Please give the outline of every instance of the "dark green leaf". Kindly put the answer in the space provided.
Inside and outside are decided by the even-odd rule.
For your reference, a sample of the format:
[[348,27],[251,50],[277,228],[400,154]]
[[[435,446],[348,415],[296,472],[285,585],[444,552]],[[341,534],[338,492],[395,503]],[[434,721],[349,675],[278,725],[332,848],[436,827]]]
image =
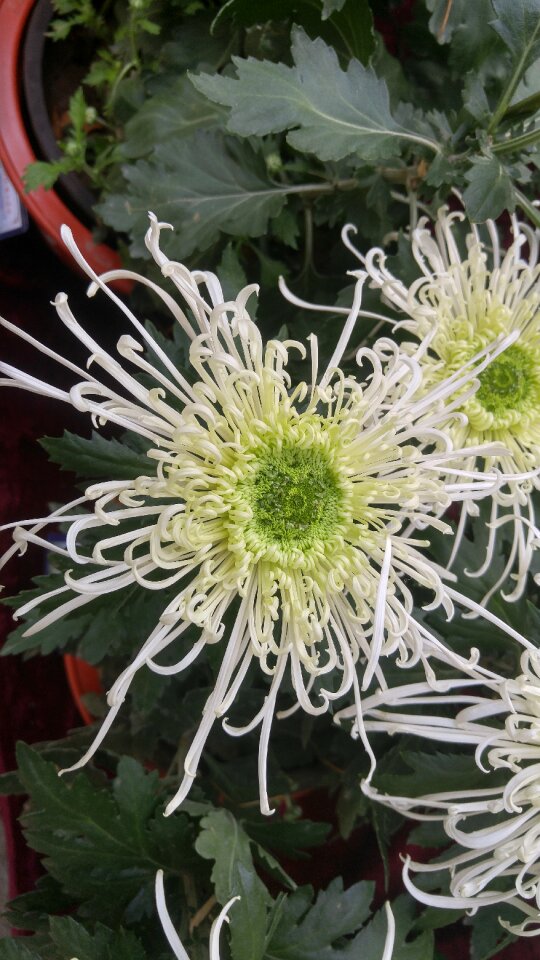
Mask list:
[[[217,273],[222,287],[225,300],[235,299],[239,291],[247,284],[246,276],[232,243],[228,243],[225,248],[220,262],[217,269]],[[252,306],[250,310],[250,314],[253,318],[254,311]],[[250,302],[255,306],[255,301]]]
[[505,210],[513,211],[515,206],[514,190],[511,179],[502,164],[495,158],[480,157],[474,160],[471,168],[465,175],[469,183],[463,194],[463,198],[467,214],[472,222],[482,222],[488,219],[495,219]]
[[[360,881],[344,892],[342,878],[335,878],[326,890],[320,891],[312,904],[312,889],[304,886],[282,901],[267,948],[267,956],[275,960],[342,960],[360,957],[379,958],[382,951],[373,953],[354,950],[355,939],[342,948],[334,946],[341,943],[342,937],[354,934],[369,915],[369,905],[373,894],[374,884]],[[386,936],[386,928],[382,932],[382,945]]]
[[128,159],[136,159],[152,153],[157,145],[170,141],[177,143],[198,129],[216,126],[221,118],[223,111],[200,94],[184,75],[179,77],[169,85],[167,91],[148,99],[127,123],[125,130],[125,140],[122,146],[122,155]]
[[19,939],[14,939],[0,938],[0,956],[1,960],[41,960],[40,954],[35,952],[31,947],[27,946],[25,940]]
[[82,88],[80,86],[69,100],[69,113],[74,129],[75,134],[78,138],[82,133],[85,125],[87,105]]
[[[18,750],[20,776],[31,799],[31,806],[22,819],[26,837],[32,847],[45,855],[45,863],[49,872],[75,900],[84,900],[86,914],[108,922],[118,922],[144,888],[152,886],[157,866],[175,874],[181,869],[194,869],[198,861],[193,852],[193,837],[190,823],[183,814],[166,820],[157,809],[157,774],[147,774],[132,760],[121,761],[118,777],[112,783],[113,793],[102,782],[96,786],[83,773],[60,778],[54,765],[43,760],[36,751],[20,743]],[[150,785],[156,790],[153,802],[150,797]]]
[[234,906],[234,913],[231,917],[231,944],[234,960],[260,960],[264,953],[266,930],[266,914],[270,899],[267,889],[258,877],[254,869],[249,839],[243,828],[228,810],[214,810],[200,821],[201,830],[194,847],[202,858],[214,860],[212,879],[218,901],[223,905],[233,896],[239,895],[242,899]]
[[491,25],[512,53],[515,60],[519,61],[521,74],[525,71],[528,65],[534,61],[540,52],[540,0],[492,0],[492,4],[498,19],[491,20]]
[[331,825],[326,823],[312,821],[307,818],[293,821],[282,820],[264,821],[246,821],[244,825],[246,831],[253,839],[274,851],[282,852],[294,857],[298,852],[320,846],[328,836],[331,830]]
[[391,114],[386,84],[354,58],[345,72],[341,69],[335,51],[319,38],[313,41],[300,29],[294,29],[292,50],[295,66],[291,67],[266,61],[233,58],[237,69],[237,78],[203,75],[192,78],[195,86],[212,100],[232,108],[227,128],[241,136],[262,135],[295,128],[288,136],[289,143],[298,150],[315,153],[321,160],[337,160],[354,154],[362,159],[373,161],[398,154],[404,139],[437,150],[435,142],[401,126]]
[[[470,789],[485,786],[485,775],[476,765],[473,757],[467,754],[436,752],[430,753],[399,748],[399,759],[410,769],[411,773],[384,772],[377,779],[378,789],[394,795],[407,796],[419,796],[434,793],[445,789],[458,790],[462,787]],[[395,771],[395,762],[391,762],[392,768]]]
[[494,31],[486,29],[486,25],[492,17],[491,0],[475,0],[474,4],[466,0],[455,0],[449,5],[447,0],[435,0],[433,5],[434,15],[430,22],[430,27],[439,41],[444,43],[450,40],[449,61],[456,77],[460,79],[468,71],[473,70],[480,76],[491,76],[497,69],[505,49]]
[[[434,944],[433,932],[427,929],[412,941],[407,942],[411,930],[415,923],[417,912],[417,907],[412,898],[402,895],[391,904],[396,924],[396,933],[395,946],[392,956],[392,960],[432,960]],[[381,915],[381,910],[375,919]]]
[[243,863],[239,862],[236,867],[235,887],[241,899],[232,907],[231,926],[231,950],[234,960],[262,960],[265,954],[265,947],[267,924],[267,909],[269,898],[266,890],[259,879],[252,866],[248,868]]
[[146,960],[147,955],[141,944],[132,932],[121,930],[113,932],[100,924],[97,925],[93,935],[71,917],[56,917],[51,919],[50,926],[50,934],[62,957],[71,958],[72,956],[78,960]]
[[107,947],[112,933],[104,928],[99,929],[94,937],[80,924],[70,917],[53,917],[50,923],[50,930],[51,938],[63,956],[70,957],[75,957],[79,960],[101,960],[108,952]]
[[24,789],[20,781],[17,771],[10,771],[0,775],[0,795],[5,796],[24,794]]
[[51,914],[62,914],[70,912],[73,907],[73,901],[70,896],[62,891],[59,883],[47,874],[36,881],[35,889],[19,896],[9,902],[7,909],[7,920],[11,926],[18,930],[43,932],[47,930]]
[[476,72],[470,72],[466,78],[463,93],[463,98],[464,106],[474,119],[480,122],[485,121],[489,114],[490,110],[490,106],[486,94],[483,82]]
[[136,452],[130,447],[116,439],[106,439],[94,430],[89,440],[65,430],[63,437],[45,437],[40,442],[48,454],[50,459],[66,470],[71,470],[81,477],[103,479],[134,479],[149,471],[154,472],[151,461],[145,456]]
[[323,942],[332,943],[360,926],[369,916],[369,908],[373,893],[373,884],[362,881],[345,890],[343,888],[343,881],[340,877],[334,879],[325,890],[319,891],[315,902],[308,913],[298,926],[296,940],[301,949],[314,949]]
[[[1,651],[2,656],[20,653],[40,652],[46,655],[56,649],[63,649],[67,644],[77,642],[90,621],[90,613],[77,611],[70,617],[66,617],[32,636],[25,636],[27,630],[42,617],[56,608],[59,602],[58,596],[45,599],[27,615],[22,623],[11,632]],[[28,590],[21,591],[17,596],[3,598],[2,603],[17,610],[29,601],[43,597],[47,592],[56,590],[64,585],[64,576],[59,572],[38,576],[33,579],[34,587]],[[70,598],[73,594],[69,591],[60,596],[60,602]]]
[[220,26],[231,20],[234,25],[246,28],[261,24],[265,21],[288,22],[304,28],[308,35],[314,39],[319,36],[339,54],[355,57],[364,64],[368,64],[375,48],[375,36],[373,28],[373,19],[368,0],[323,0],[322,5],[320,0],[260,0],[255,4],[250,0],[228,0],[219,11],[213,23],[213,32],[217,32]]
[[203,858],[215,860],[212,875],[218,901],[224,903],[238,892],[239,881],[237,873],[239,864],[248,870],[254,870],[249,838],[241,825],[228,810],[213,810],[200,821],[200,832],[196,840],[195,849]]
[[502,903],[492,906],[488,906],[472,916],[468,922],[472,929],[471,936],[471,960],[486,960],[499,954],[505,946],[515,940],[515,936],[510,933],[501,926],[499,918],[512,922],[521,922],[522,916],[518,919],[515,909]]
[[55,162],[36,161],[27,166],[24,173],[24,183],[26,192],[30,192],[42,187],[46,190],[51,189],[62,174],[72,169],[72,164],[69,158],[65,158]]
[[[146,229],[148,209],[152,209],[158,217],[175,223],[178,232],[166,238],[166,250],[171,256],[184,257],[196,249],[204,249],[214,242],[222,232],[236,236],[259,236],[266,231],[269,218],[279,215],[289,192],[287,186],[270,181],[263,161],[249,146],[214,134],[202,132],[181,144],[169,143],[157,146],[151,162],[142,160],[124,170],[128,185],[125,194],[113,194],[99,205],[99,213],[108,224],[121,231],[129,231],[142,238]],[[148,256],[141,239],[133,243],[132,250],[133,255]]]

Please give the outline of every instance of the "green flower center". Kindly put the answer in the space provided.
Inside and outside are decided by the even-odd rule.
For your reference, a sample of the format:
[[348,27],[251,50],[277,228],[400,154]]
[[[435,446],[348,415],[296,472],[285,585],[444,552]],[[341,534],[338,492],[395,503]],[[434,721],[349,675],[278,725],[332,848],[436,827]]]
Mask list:
[[272,543],[284,547],[296,547],[305,551],[316,540],[325,539],[335,528],[340,518],[340,505],[342,501],[342,492],[335,474],[324,451],[319,448],[307,448],[284,447],[267,455],[260,461],[257,471],[247,485],[247,496],[253,511],[252,523],[255,531],[267,543]]
[[535,370],[533,360],[523,348],[513,345],[508,348],[488,366],[484,372],[479,376],[480,386],[476,395],[477,399],[485,409],[496,417],[502,415],[510,410],[520,410],[526,402],[534,385],[534,374]]

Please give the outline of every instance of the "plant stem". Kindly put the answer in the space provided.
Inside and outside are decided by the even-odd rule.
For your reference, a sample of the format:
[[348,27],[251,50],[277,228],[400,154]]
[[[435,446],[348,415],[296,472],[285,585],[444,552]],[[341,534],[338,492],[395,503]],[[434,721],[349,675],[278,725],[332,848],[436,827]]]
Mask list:
[[540,91],[533,94],[528,97],[524,98],[509,106],[505,114],[505,118],[520,115],[528,115],[537,112],[540,108]]
[[301,275],[308,273],[311,266],[312,266],[313,250],[313,219],[311,207],[308,202],[304,207],[304,224],[305,228],[304,247],[304,257]]
[[540,140],[540,127],[522,135],[492,144],[492,151],[497,154],[520,150]]
[[526,212],[530,219],[536,226],[540,228],[540,210],[536,207],[518,190],[515,191],[516,200],[519,206]]
[[487,132],[491,134],[495,131],[499,123],[506,113],[525,68],[527,59],[540,31],[540,21],[539,21],[520,57],[511,76],[508,84],[503,93],[487,128]]
[[350,179],[338,180],[333,182],[329,182],[318,184],[303,184],[287,187],[282,191],[287,194],[310,194],[314,195],[334,192],[336,190],[352,190],[358,187],[359,182],[355,177]]

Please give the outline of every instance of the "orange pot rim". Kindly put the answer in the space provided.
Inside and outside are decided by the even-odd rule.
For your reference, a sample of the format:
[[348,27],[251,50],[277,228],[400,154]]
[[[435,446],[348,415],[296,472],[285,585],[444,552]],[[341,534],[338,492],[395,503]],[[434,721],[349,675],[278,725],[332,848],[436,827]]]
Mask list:
[[0,0],[0,116],[2,120],[0,127],[0,159],[7,174],[23,203],[54,250],[63,261],[73,268],[75,264],[71,255],[60,239],[60,226],[65,223],[72,231],[75,241],[89,264],[98,274],[121,268],[122,264],[117,252],[105,244],[96,244],[91,233],[65,204],[54,189],[47,191],[41,188],[26,194],[23,181],[23,175],[26,167],[37,159],[27,132],[21,99],[19,65],[26,24],[36,0]]
[[99,671],[93,666],[82,659],[71,654],[67,654],[63,657],[66,676],[69,688],[78,711],[85,725],[91,725],[95,720],[83,702],[83,697],[89,693],[99,694],[103,692],[103,688]]

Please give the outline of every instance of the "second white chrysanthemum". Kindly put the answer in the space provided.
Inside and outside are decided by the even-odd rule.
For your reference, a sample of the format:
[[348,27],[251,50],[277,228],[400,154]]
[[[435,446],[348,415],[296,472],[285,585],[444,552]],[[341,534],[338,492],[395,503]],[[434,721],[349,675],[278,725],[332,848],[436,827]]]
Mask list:
[[[435,689],[424,682],[377,692],[364,703],[366,729],[392,734],[413,735],[436,742],[475,748],[477,764],[485,775],[485,786],[466,786],[462,771],[458,788],[416,797],[394,796],[379,792],[367,782],[363,789],[371,797],[417,820],[441,821],[448,838],[458,845],[430,864],[405,861],[404,878],[406,887],[416,898],[433,907],[456,908],[473,911],[484,906],[506,903],[516,908],[526,919],[502,923],[515,933],[527,936],[540,935],[540,656],[529,652],[522,657],[523,674],[514,680],[500,682],[499,696],[485,696],[473,680],[446,681]],[[449,887],[450,894],[432,892],[432,883],[426,891],[411,880],[411,872],[442,874]],[[340,721],[352,714],[346,709],[339,714]]]
[[[539,233],[513,217],[513,241],[507,250],[502,252],[496,225],[490,220],[481,228],[471,224],[468,234],[460,238],[461,213],[440,208],[433,224],[425,216],[411,232],[411,249],[421,276],[408,287],[390,271],[383,249],[374,248],[364,256],[352,245],[347,227],[343,239],[361,261],[372,283],[401,317],[396,326],[414,336],[402,346],[421,363],[426,388],[447,378],[498,336],[514,335],[515,340],[480,376],[480,387],[474,395],[465,397],[461,408],[467,419],[454,421],[451,432],[454,444],[466,450],[462,465],[465,470],[498,468],[512,479],[493,494],[489,540],[484,562],[474,575],[481,576],[491,567],[500,525],[510,525],[513,535],[503,571],[490,588],[485,602],[511,577],[516,582],[507,599],[518,599],[524,590],[532,556],[539,539],[531,491],[540,487],[540,294]],[[507,450],[502,456],[487,459],[475,451],[479,444],[501,442]],[[451,563],[458,554],[468,515],[477,512],[471,501],[462,512]]]

